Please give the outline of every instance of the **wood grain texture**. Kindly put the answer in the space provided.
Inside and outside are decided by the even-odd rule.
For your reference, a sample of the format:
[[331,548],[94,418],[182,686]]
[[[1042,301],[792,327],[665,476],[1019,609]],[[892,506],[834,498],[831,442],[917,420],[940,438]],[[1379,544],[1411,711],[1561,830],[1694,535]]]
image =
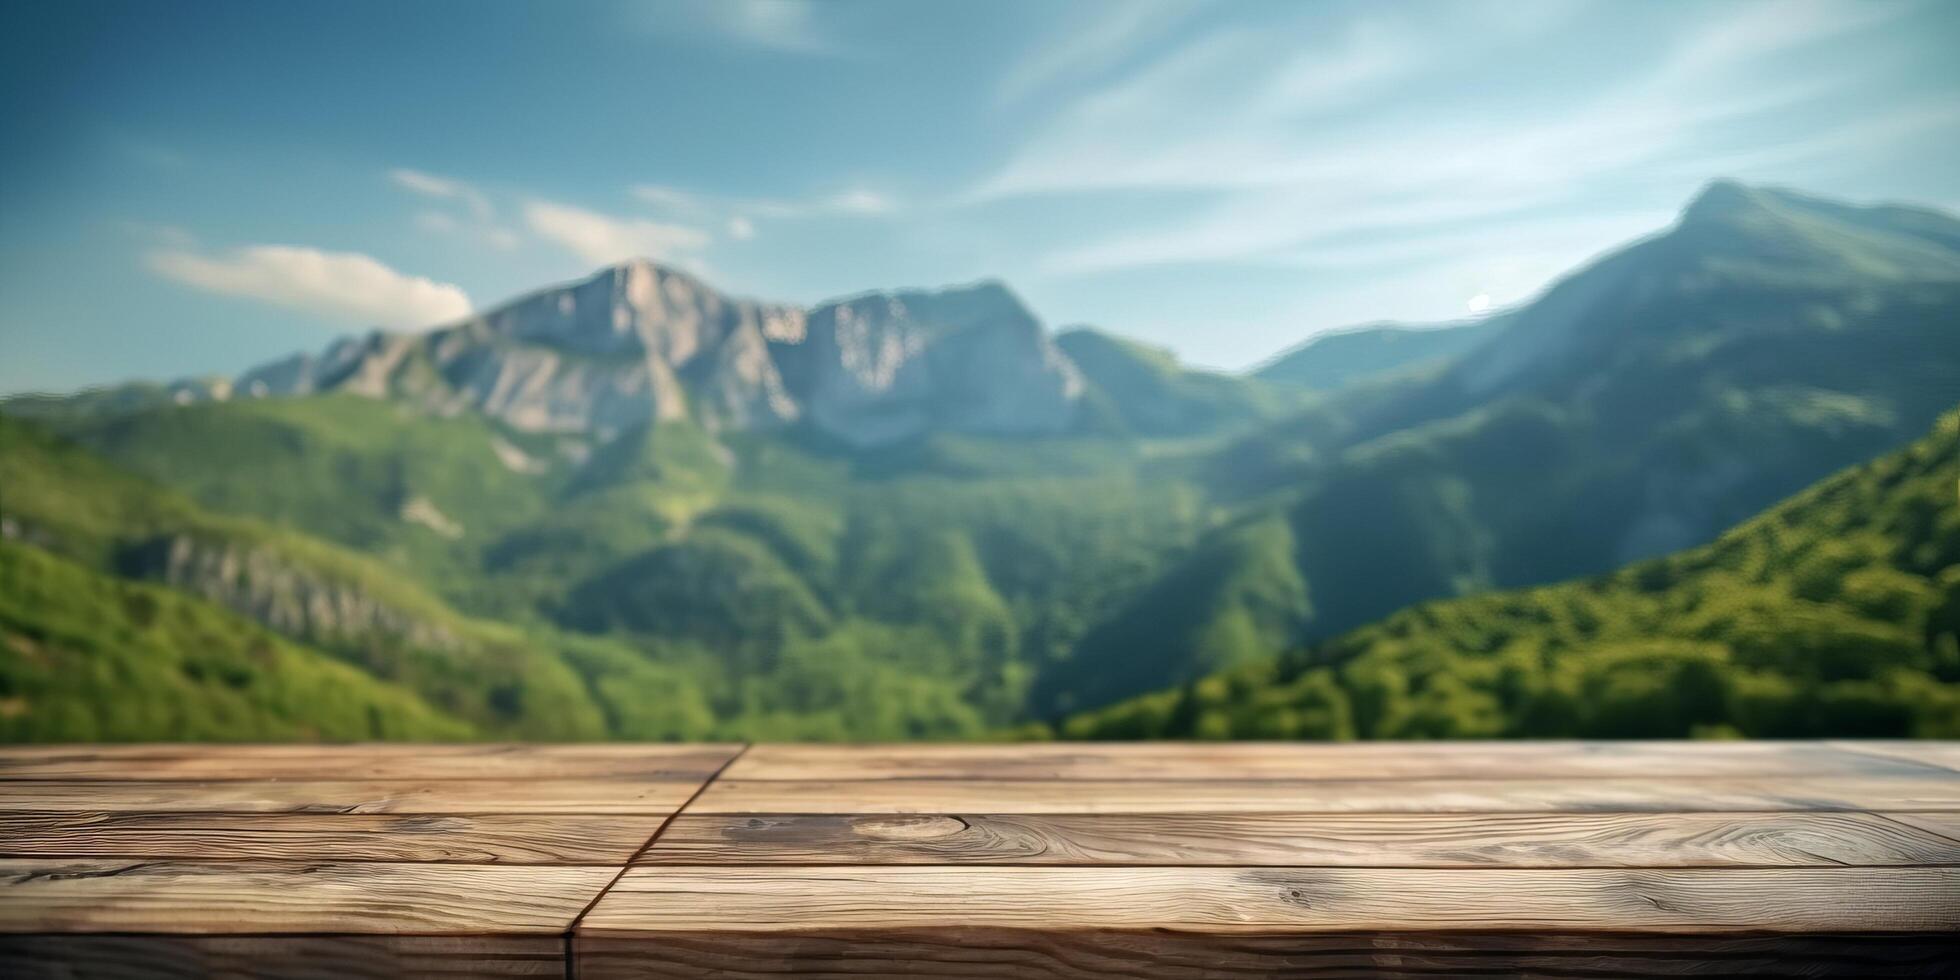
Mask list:
[[664,932],[655,943],[636,936],[579,935],[573,945],[580,980],[717,977],[726,980],[777,980],[785,976],[820,978],[1031,978],[1035,980],[1108,980],[1112,978],[1423,978],[1506,975],[1581,980],[1649,976],[1951,977],[1960,972],[1960,945],[1950,936],[1494,933],[1203,934],[1158,930],[1058,930],[967,928],[923,930],[820,930],[790,934]]
[[1885,815],[1886,819],[1909,826],[1940,837],[1946,840],[1960,843],[1960,813],[1950,812],[1924,812],[1920,813],[1894,813]]
[[756,868],[637,867],[629,870],[586,916],[580,929],[593,934],[688,932],[772,933],[827,929],[1031,928],[1058,931],[1089,929],[1164,929],[1213,933],[1462,930],[1661,932],[1765,932],[1960,931],[1960,868],[1479,869],[984,867],[851,866]]
[[632,745],[610,744],[532,745],[411,745],[382,743],[351,745],[262,745],[202,746],[165,744],[120,746],[40,746],[0,748],[0,779],[222,780],[227,779],[380,780],[497,779],[524,780],[539,779],[572,780],[619,779],[701,781],[713,774],[740,749],[734,745]]
[[74,934],[70,935],[0,935],[0,975],[16,980],[75,980],[81,978],[145,978],[149,980],[245,980],[250,977],[283,980],[391,980],[402,977],[435,978],[510,977],[549,978],[566,976],[565,940],[556,936],[393,936],[357,935],[239,936]]
[[841,781],[716,780],[689,809],[689,813],[947,813],[980,812],[1035,814],[1079,813],[1618,812],[1960,810],[1960,779],[1936,773],[1906,776],[1689,779],[1341,780],[1276,781],[1158,780],[996,780],[896,779]]
[[1829,743],[1834,749],[1881,758],[1943,768],[1960,774],[1960,741],[1927,741],[1840,741]]
[[1960,964],[1960,744],[1808,743],[1595,743],[757,746],[505,745],[54,746],[0,749],[0,976],[564,976],[845,976],[1345,976],[1723,974],[1955,975]]
[[16,780],[0,783],[0,812],[49,811],[430,814],[448,813],[668,815],[694,794],[699,781],[583,780],[357,780],[335,781],[291,780],[224,781],[148,780],[117,781],[91,780]]
[[821,864],[1272,865],[1351,867],[1628,867],[1908,865],[1960,864],[1960,841],[1942,834],[1956,830],[1960,814],[1903,814],[1897,819],[1860,813],[1360,814],[868,815],[702,815],[683,813],[636,862],[645,865]]
[[1854,751],[1866,742],[1512,742],[1400,743],[1080,743],[755,746],[726,770],[726,779],[854,781],[892,778],[984,780],[1100,779],[1195,780],[1278,779],[1282,780],[1431,779],[1669,778],[1911,774],[1940,769],[1936,754],[1921,750],[1904,751],[1869,753]]
[[329,861],[435,862],[499,864],[602,864],[616,867],[627,862],[659,826],[657,816],[537,814],[441,815],[415,814],[127,812],[0,812],[0,857],[105,857]]
[[612,879],[616,870],[603,866],[508,867],[370,863],[216,862],[104,860],[0,859],[0,933],[120,932],[213,934],[287,932],[294,933],[563,934],[580,912]]

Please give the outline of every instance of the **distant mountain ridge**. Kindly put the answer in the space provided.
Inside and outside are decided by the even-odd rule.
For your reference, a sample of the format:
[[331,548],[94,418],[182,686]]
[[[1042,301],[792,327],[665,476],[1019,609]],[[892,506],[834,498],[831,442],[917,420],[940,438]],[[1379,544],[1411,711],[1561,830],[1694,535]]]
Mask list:
[[1698,548],[1578,581],[1422,603],[1339,637],[1070,718],[1059,728],[1076,738],[1678,738],[1701,736],[1780,738],[1835,736],[1950,738],[1960,735],[1960,513],[1953,490],[1960,479],[1960,413],[1949,413],[1909,446],[1832,475]]
[[408,398],[438,412],[476,410],[524,431],[588,433],[603,439],[642,424],[691,418],[713,431],[771,430],[802,421],[851,444],[876,445],[933,430],[1003,434],[1061,432],[1072,423],[1081,382],[1024,304],[1003,286],[989,282],[931,292],[869,293],[806,310],[726,297],[688,274],[636,259],[565,286],[547,288],[451,325],[420,333],[374,333],[337,342],[319,355],[301,354],[244,373],[235,387],[249,393],[284,397],[330,391]]
[[[28,690],[21,737],[285,731],[311,722],[268,689],[286,668],[252,664],[253,646],[199,660],[193,623],[249,622],[291,644],[294,665],[336,662],[372,680],[372,705],[407,696],[479,737],[959,737],[1063,716],[1307,648],[1415,603],[1608,572],[1630,560],[1696,546],[1824,475],[1900,447],[1960,400],[1960,221],[1931,211],[1835,204],[1787,192],[1716,184],[1673,225],[1573,271],[1532,301],[1468,327],[1418,333],[1412,358],[1392,329],[1351,339],[1388,357],[1349,359],[1318,388],[1192,369],[1158,349],[1092,327],[1050,332],[1000,284],[860,294],[808,309],[729,298],[651,263],[627,263],[424,333],[359,336],[240,376],[0,400],[0,575],[59,575],[78,595],[0,605],[0,692]],[[115,718],[122,666],[77,678],[64,664],[151,657],[175,658],[155,681],[213,704],[266,708],[259,721]],[[1341,700],[1316,686],[1275,734],[1316,732]],[[156,595],[181,596],[182,618],[135,653]],[[336,710],[316,719],[336,737],[407,730]],[[1360,691],[1343,691],[1358,734],[1441,729],[1376,725]],[[1793,654],[1749,647],[1769,684]]]
[[[1001,436],[1065,434],[1117,428],[1135,435],[1180,435],[1276,416],[1301,400],[1283,386],[1186,368],[1171,355],[1106,335],[1115,347],[1075,338],[1076,350],[1066,350],[1016,294],[999,282],[987,280],[934,290],[871,291],[805,308],[729,297],[689,274],[636,258],[579,280],[538,290],[458,321],[423,331],[372,331],[261,364],[236,376],[120,385],[73,395],[18,395],[2,402],[16,414],[120,413],[156,405],[339,393],[399,400],[441,417],[472,411],[524,432],[583,435],[604,442],[640,426],[688,419],[713,432],[766,432],[801,426],[851,446],[875,447],[941,432]],[[1106,390],[1085,376],[1077,358],[1093,357]]]
[[1483,318],[1432,325],[1377,323],[1318,334],[1303,343],[1284,351],[1253,369],[1253,376],[1264,380],[1292,384],[1316,390],[1331,390],[1361,378],[1435,365],[1465,352],[1502,330],[1509,318],[1500,312]]
[[1960,219],[1917,208],[1842,205],[1787,191],[1717,182],[1702,190],[1670,228],[1622,247],[1561,278],[1532,301],[1505,313],[1499,332],[1429,369],[1342,388],[1309,408],[1239,438],[1198,469],[1247,510],[1199,545],[1162,580],[1230,585],[1230,589],[1151,592],[1089,632],[1071,659],[1052,666],[1032,696],[1056,712],[1140,693],[1138,677],[1168,673],[1181,681],[1264,650],[1293,647],[1362,625],[1418,601],[1566,579],[1698,545],[1822,476],[1903,444],[1960,400]]

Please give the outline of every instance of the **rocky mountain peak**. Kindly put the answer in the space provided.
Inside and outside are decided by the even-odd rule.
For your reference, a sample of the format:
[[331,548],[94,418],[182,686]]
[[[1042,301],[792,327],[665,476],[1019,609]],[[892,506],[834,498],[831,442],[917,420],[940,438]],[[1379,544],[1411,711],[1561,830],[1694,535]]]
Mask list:
[[888,442],[937,429],[981,433],[1057,432],[1071,425],[1082,386],[1080,375],[1024,303],[1000,282],[986,281],[941,289],[865,293],[820,305],[808,316],[806,341],[780,351],[779,359],[786,382],[808,408],[817,426],[858,445]]
[[710,429],[765,429],[804,421],[854,445],[886,442],[940,429],[974,432],[1055,432],[1071,425],[1082,380],[1031,311],[1003,283],[988,281],[942,289],[864,293],[811,309],[727,297],[690,274],[638,258],[602,269],[581,280],[543,289],[423,334],[380,333],[339,341],[320,354],[302,354],[257,368],[240,379],[252,395],[292,395],[339,389],[373,397],[403,397],[440,412],[481,411],[523,430],[585,433],[603,438],[647,422],[691,417]]

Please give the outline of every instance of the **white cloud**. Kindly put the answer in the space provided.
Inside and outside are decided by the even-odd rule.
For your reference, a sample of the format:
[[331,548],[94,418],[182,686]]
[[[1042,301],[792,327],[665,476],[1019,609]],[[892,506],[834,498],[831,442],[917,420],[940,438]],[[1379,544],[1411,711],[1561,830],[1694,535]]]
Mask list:
[[[1229,27],[1206,34],[1069,105],[965,198],[969,204],[1036,194],[1119,190],[1175,193],[1159,224],[1060,247],[1038,261],[1042,270],[1063,275],[1172,263],[1261,261],[1361,247],[1389,230],[1416,248],[1468,220],[1503,228],[1590,192],[1620,194],[1645,180],[1695,185],[1715,174],[1726,134],[1802,105],[1839,89],[1843,79],[1814,71],[1755,77],[1749,85],[1716,84],[1767,58],[1896,16],[1897,8],[1819,2],[1790,5],[1738,4],[1678,35],[1645,70],[1586,91],[1525,104],[1505,114],[1436,112],[1408,100],[1378,99],[1405,82],[1463,61],[1504,57],[1509,45],[1536,43],[1527,26],[1459,37],[1442,23],[1419,29],[1375,13],[1317,33],[1335,40],[1304,51],[1290,50],[1290,32]],[[1753,135],[1756,145],[1780,146],[1778,156],[1809,155],[1837,129],[1806,120],[1779,144]],[[1924,114],[1888,124],[1901,132],[1919,131],[1938,117]]]
[[712,217],[718,213],[737,212],[775,218],[804,218],[840,214],[864,215],[889,213],[897,208],[897,202],[887,195],[866,187],[853,187],[807,199],[753,198],[725,197],[694,192],[666,185],[642,184],[631,187],[630,192],[636,199],[674,215],[699,219]]
[[472,309],[468,295],[457,286],[399,272],[366,254],[328,251],[299,246],[252,245],[221,255],[207,255],[181,249],[164,249],[148,253],[147,264],[156,274],[207,292],[249,298],[334,319],[398,328],[423,327],[463,317]]
[[817,5],[807,0],[708,0],[691,5],[701,27],[745,45],[770,50],[803,54],[836,54],[840,49],[816,17]]
[[758,216],[787,219],[801,219],[840,215],[864,216],[886,214],[896,210],[898,204],[887,195],[861,186],[805,200],[761,199],[739,199],[728,202],[728,206]]
[[1911,9],[1908,4],[1883,0],[1850,3],[1845,0],[1787,0],[1783,2],[1754,1],[1721,6],[1724,16],[1708,19],[1703,26],[1688,36],[1654,73],[1650,82],[1658,87],[1712,75],[1753,60],[1843,36],[1847,33],[1895,19]]
[[752,240],[757,232],[756,219],[797,220],[841,216],[861,217],[888,214],[897,209],[897,203],[889,196],[868,188],[856,187],[802,200],[771,198],[740,198],[700,193],[668,185],[642,184],[633,186],[629,192],[635,199],[656,209],[665,217],[684,220],[693,224],[725,226],[729,238],[739,241]]
[[1187,3],[1123,2],[1103,7],[1080,6],[1069,8],[1087,15],[1066,19],[1050,37],[1009,69],[997,84],[996,97],[1003,102],[1013,102],[1063,81],[1103,72],[1134,50],[1139,43],[1161,33],[1191,13],[1193,6]]
[[1386,24],[1364,21],[1349,26],[1334,42],[1300,50],[1291,31],[1231,26],[1203,35],[1065,107],[970,196],[985,199],[1072,190],[1206,188],[1277,182],[1279,171],[1318,141],[1302,122],[1306,117],[1365,99],[1382,86],[1423,66],[1423,48]]
[[710,240],[705,233],[691,227],[636,219],[613,217],[566,205],[534,200],[525,207],[526,222],[534,233],[558,244],[590,263],[607,264],[637,257],[668,259],[680,252],[701,247]]
[[522,244],[519,234],[506,228],[490,223],[461,219],[449,213],[435,210],[421,210],[413,216],[413,223],[419,229],[432,235],[451,236],[479,241],[501,250],[514,250]]
[[462,181],[399,167],[389,173],[390,179],[397,185],[414,193],[428,197],[455,201],[465,205],[478,220],[486,221],[493,216],[494,211],[486,195],[474,187]]
[[670,213],[695,217],[710,216],[718,206],[706,196],[666,185],[642,184],[630,188],[630,194],[642,202]]
[[399,167],[389,173],[390,180],[398,186],[426,198],[460,205],[468,214],[464,216],[429,208],[418,212],[412,218],[417,228],[429,233],[475,240],[501,250],[513,250],[521,244],[519,235],[495,222],[496,211],[488,195],[476,187],[464,181]]
[[895,208],[895,204],[889,197],[869,189],[855,188],[816,202],[815,210],[852,214],[886,214]]

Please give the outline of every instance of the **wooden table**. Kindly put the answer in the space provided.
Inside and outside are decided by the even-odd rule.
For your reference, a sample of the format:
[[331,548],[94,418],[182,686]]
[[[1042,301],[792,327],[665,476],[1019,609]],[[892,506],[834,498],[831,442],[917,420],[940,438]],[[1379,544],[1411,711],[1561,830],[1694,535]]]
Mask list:
[[1724,974],[1960,975],[1960,743],[1733,743],[1085,744],[846,746],[623,745],[79,746],[0,748],[0,976],[700,976],[1362,976]]

